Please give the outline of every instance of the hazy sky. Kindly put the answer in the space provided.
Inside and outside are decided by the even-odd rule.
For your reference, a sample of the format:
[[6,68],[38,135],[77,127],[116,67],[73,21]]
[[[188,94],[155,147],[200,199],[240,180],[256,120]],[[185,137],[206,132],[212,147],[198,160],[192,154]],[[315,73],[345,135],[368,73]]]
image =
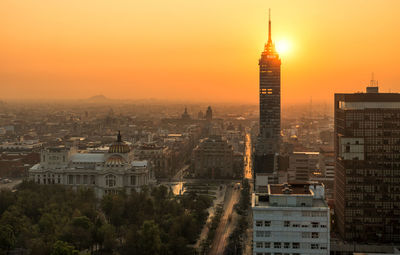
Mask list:
[[379,81],[381,90],[400,92],[400,0],[353,0],[349,1],[297,0],[145,0],[0,0],[0,99],[33,98],[84,98],[99,94],[114,98],[146,98],[175,99],[199,101],[221,101],[258,103],[258,60],[267,38],[267,18],[268,8],[272,8],[272,35],[274,41],[287,41],[292,50],[282,55],[282,100],[284,104],[313,101],[333,101],[333,92],[348,92],[361,91],[369,81],[372,71]]

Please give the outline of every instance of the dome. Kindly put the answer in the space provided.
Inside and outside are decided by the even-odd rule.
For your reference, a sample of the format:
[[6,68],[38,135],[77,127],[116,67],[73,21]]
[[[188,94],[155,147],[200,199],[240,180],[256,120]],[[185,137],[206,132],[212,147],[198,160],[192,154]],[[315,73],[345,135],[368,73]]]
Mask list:
[[111,153],[128,153],[130,152],[130,148],[129,145],[128,145],[122,141],[120,132],[118,132],[117,141],[111,145],[108,152]]
[[123,158],[119,155],[114,155],[110,156],[107,160],[106,163],[107,166],[113,166],[122,165],[126,162],[124,158]]

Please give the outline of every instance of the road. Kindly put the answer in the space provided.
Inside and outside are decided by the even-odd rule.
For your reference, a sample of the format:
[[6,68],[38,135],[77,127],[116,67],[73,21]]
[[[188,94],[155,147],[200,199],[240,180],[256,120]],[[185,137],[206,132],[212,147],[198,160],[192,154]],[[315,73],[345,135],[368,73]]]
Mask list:
[[235,221],[233,220],[229,220],[230,216],[232,218],[234,204],[235,205],[239,200],[240,189],[231,188],[227,188],[226,195],[225,194],[224,212],[217,229],[215,233],[215,236],[210,249],[209,255],[216,255],[223,254],[225,249],[228,242],[228,238],[235,226]]
[[251,137],[249,133],[247,133],[246,136],[245,146],[244,163],[245,163],[244,170],[244,178],[246,178],[250,180],[252,179],[252,157],[251,152],[252,154],[251,141]]
[[0,189],[8,189],[13,190],[15,187],[16,186],[22,182],[22,179],[13,179],[12,182],[8,183],[1,183],[0,185]]

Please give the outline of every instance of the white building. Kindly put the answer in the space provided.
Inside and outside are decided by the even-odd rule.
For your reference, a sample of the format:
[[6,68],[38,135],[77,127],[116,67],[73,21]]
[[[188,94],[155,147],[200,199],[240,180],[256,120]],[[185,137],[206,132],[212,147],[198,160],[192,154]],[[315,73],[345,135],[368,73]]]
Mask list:
[[298,255],[302,254],[329,255],[330,245],[330,231],[329,208],[325,201],[324,186],[316,183],[298,183],[294,184],[269,184],[267,193],[252,193],[252,200],[253,224],[253,255]]
[[33,166],[29,171],[29,178],[40,184],[61,184],[70,186],[74,188],[82,187],[93,188],[97,197],[101,197],[105,194],[111,193],[115,193],[120,190],[124,190],[128,193],[134,190],[138,191],[145,186],[154,183],[154,177],[150,166],[147,161],[134,161],[132,152],[129,146],[121,140],[120,134],[118,134],[118,138],[116,142],[112,144],[107,152],[103,153],[78,153],[73,149],[69,149],[64,147],[48,148],[42,151],[41,156],[41,162]]

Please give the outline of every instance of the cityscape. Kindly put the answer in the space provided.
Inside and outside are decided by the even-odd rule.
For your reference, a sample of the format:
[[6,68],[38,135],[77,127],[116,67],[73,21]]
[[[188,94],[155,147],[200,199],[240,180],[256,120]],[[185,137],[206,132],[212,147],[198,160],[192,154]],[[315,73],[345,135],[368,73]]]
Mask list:
[[[4,39],[4,62],[0,66],[0,156],[0,254],[11,255],[135,254],[152,255],[186,254],[191,255],[355,255],[400,254],[400,109],[398,48],[400,19],[393,10],[400,8],[398,1],[356,1],[349,3],[346,10],[333,16],[337,26],[346,22],[377,24],[358,30],[351,24],[342,25],[348,30],[337,33],[360,35],[364,31],[374,30],[382,36],[389,33],[393,41],[377,45],[379,38],[356,41],[354,48],[371,47],[372,58],[388,59],[387,63],[367,66],[366,59],[360,57],[358,67],[351,70],[345,56],[338,58],[321,54],[327,48],[316,49],[322,60],[309,72],[308,58],[296,72],[292,64],[298,64],[292,55],[306,56],[308,50],[281,35],[295,29],[300,0],[285,9],[288,2],[232,3],[232,7],[206,1],[202,4],[172,0],[171,5],[155,0],[159,6],[154,8],[151,3],[59,2],[7,1],[0,4],[1,21],[10,26],[1,35]],[[337,8],[346,8],[345,2],[311,1],[306,6],[316,32]],[[231,34],[230,25],[249,35],[254,31],[243,27],[260,20],[261,35],[247,38],[251,46],[240,48],[244,38],[225,44],[237,35]],[[218,51],[220,42],[211,43],[209,38],[198,39],[204,34],[212,32],[228,48]],[[122,43],[119,32],[133,27],[133,35],[122,37],[135,44]],[[221,56],[235,48],[240,52],[222,64]],[[156,33],[146,28],[156,28],[160,41],[155,44],[145,41]],[[320,43],[331,38],[334,30],[319,35]],[[250,60],[238,57],[243,49],[252,51]],[[336,38],[339,48],[345,43],[351,44],[351,39]],[[172,48],[168,39],[182,43]],[[203,47],[194,52],[190,43]],[[198,61],[181,61],[186,58],[198,57]],[[199,35],[191,36],[197,26]],[[319,85],[321,75],[327,82]],[[307,23],[298,23],[299,30]],[[366,75],[354,84],[354,79]],[[216,24],[224,16],[227,20]],[[343,71],[336,70],[342,64]]]

